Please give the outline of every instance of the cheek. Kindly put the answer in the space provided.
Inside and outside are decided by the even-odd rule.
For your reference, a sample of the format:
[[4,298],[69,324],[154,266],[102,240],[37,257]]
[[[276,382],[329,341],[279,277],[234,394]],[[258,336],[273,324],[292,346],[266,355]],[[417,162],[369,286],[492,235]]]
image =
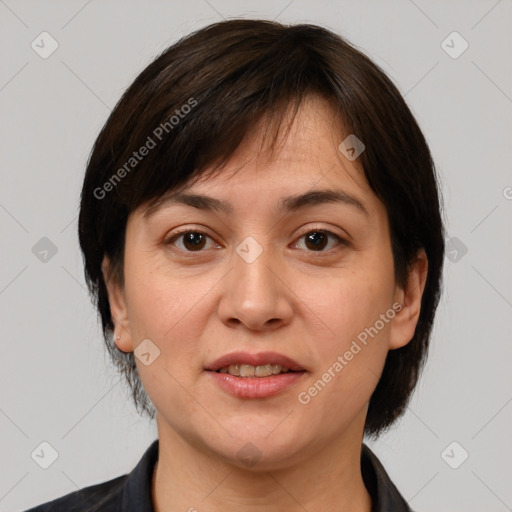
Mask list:
[[[325,279],[320,286],[305,288],[301,290],[304,302],[310,311],[310,338],[315,341],[315,351],[319,360],[313,381],[319,384],[310,392],[324,396],[317,403],[323,402],[337,410],[341,407],[356,407],[368,399],[376,386],[386,358],[391,315],[386,316],[392,306],[391,301],[394,284],[392,260],[382,256],[380,260],[368,259],[367,263],[336,278]],[[387,321],[380,320],[384,314]]]
[[[314,372],[306,385],[300,388],[297,398],[300,408],[305,407],[308,412],[308,416],[316,418],[312,429],[317,428],[320,423],[328,430],[334,432],[347,426],[344,422],[356,416],[367,404],[378,382],[387,355],[389,323],[381,324],[380,316],[390,309],[388,287],[355,274],[352,279],[340,279],[338,283],[330,282],[317,297],[310,294],[308,299],[315,314],[311,318],[322,318],[323,330],[315,329],[310,332],[317,361]],[[331,421],[333,416],[341,420],[337,423]],[[373,330],[377,321],[379,329]],[[313,328],[313,319],[310,324]]]
[[331,338],[330,347],[333,340],[343,345],[348,340],[355,338],[360,332],[374,323],[391,305],[390,299],[393,289],[393,280],[386,275],[388,269],[364,268],[363,269],[315,282],[304,280],[304,285],[297,290],[297,294],[310,312],[310,324],[315,326],[319,329],[316,334],[322,333]]
[[[128,300],[128,314],[135,347],[144,339],[150,339],[160,350],[158,358],[151,366],[140,365],[140,374],[145,387],[149,390],[155,388],[156,392],[160,389],[174,389],[173,376],[181,383],[189,383],[196,368],[199,372],[200,362],[198,356],[202,334],[205,330],[211,314],[207,291],[213,289],[219,276],[198,275],[178,278],[163,262],[142,253],[126,261],[126,288]],[[179,393],[179,386],[175,391]]]
[[191,395],[183,391],[191,386],[195,368],[198,364],[197,356],[199,347],[200,333],[204,328],[201,318],[203,304],[200,299],[206,289],[201,285],[193,286],[191,282],[182,282],[170,276],[157,267],[140,263],[138,267],[132,267],[131,281],[127,283],[127,295],[130,299],[128,306],[131,330],[135,345],[146,339],[150,339],[158,348],[158,356],[149,366],[136,359],[137,367],[143,386],[157,410],[162,411],[172,408],[173,413],[186,417],[191,414],[197,405]]
[[199,285],[197,278],[187,279],[178,279],[174,276],[171,268],[165,266],[158,254],[149,254],[145,255],[143,251],[139,252],[126,260],[126,285],[128,301],[128,311],[131,325],[134,321],[139,334],[147,337],[151,335],[160,340],[167,334],[171,335],[174,330],[182,328],[182,324],[187,322],[187,316],[194,310],[194,305],[198,303],[204,289],[203,284]]

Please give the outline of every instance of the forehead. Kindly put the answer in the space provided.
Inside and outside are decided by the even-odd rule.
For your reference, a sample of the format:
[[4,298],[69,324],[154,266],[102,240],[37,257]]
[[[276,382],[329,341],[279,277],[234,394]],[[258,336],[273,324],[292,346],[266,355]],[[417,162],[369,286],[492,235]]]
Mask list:
[[250,131],[225,166],[213,173],[206,169],[196,178],[179,189],[170,191],[158,200],[151,202],[144,211],[144,217],[150,216],[161,207],[172,203],[183,204],[227,214],[255,208],[268,208],[270,200],[274,211],[293,211],[297,206],[338,202],[354,207],[371,218],[382,213],[382,206],[370,188],[358,160],[351,161],[340,151],[339,145],[347,137],[347,131],[328,102],[318,96],[306,99],[291,122],[290,111],[283,121],[276,139],[270,139],[267,120],[263,119]]
[[[332,107],[328,101],[318,96],[312,96],[305,99],[295,114],[289,107],[280,121],[278,133],[275,129],[275,125],[269,125],[275,120],[266,116],[254,125],[242,142],[233,156],[230,163],[235,165],[242,165],[256,159],[262,168],[278,161],[280,166],[285,166],[287,162],[297,162],[302,163],[323,161],[332,163],[334,159],[341,156],[338,146],[348,134],[339,115],[336,115]],[[348,166],[350,172],[358,167],[357,163]],[[339,162],[343,165],[350,162],[345,157],[346,163],[341,158]]]
[[202,192],[215,192],[223,195],[243,186],[269,194],[273,191],[290,194],[298,188],[336,188],[341,185],[360,195],[373,195],[366,180],[363,169],[358,161],[350,161],[339,148],[343,140],[349,135],[340,118],[336,115],[328,102],[321,97],[309,97],[304,102],[291,122],[290,111],[283,120],[278,134],[273,138],[274,134],[267,126],[266,119],[262,119],[247,135],[225,166],[220,170],[210,175],[208,169],[196,180],[186,187],[189,191]]

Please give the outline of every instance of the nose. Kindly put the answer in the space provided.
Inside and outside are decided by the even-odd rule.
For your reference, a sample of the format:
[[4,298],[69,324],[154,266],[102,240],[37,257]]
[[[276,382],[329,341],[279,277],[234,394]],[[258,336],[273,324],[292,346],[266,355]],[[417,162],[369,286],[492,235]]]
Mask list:
[[233,267],[224,280],[222,294],[218,309],[218,313],[222,321],[230,327],[243,326],[250,330],[263,331],[271,331],[289,323],[293,314],[293,293],[283,274],[282,261],[277,262],[269,249],[263,251],[254,261],[248,260],[234,252],[233,257]]

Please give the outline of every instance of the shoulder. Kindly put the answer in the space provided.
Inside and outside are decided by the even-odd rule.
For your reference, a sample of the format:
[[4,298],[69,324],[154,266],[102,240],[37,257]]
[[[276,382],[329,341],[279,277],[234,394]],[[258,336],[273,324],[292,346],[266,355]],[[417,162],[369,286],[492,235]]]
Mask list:
[[108,481],[97,484],[75,491],[56,499],[39,505],[24,512],[117,512],[120,508],[122,497],[123,486],[128,475],[124,475]]
[[157,438],[148,448],[133,470],[129,473],[104,482],[86,487],[37,506],[24,512],[118,512],[122,511],[131,512],[151,512],[153,509],[151,491],[151,484],[154,467],[158,457],[159,442]]
[[361,455],[361,468],[363,480],[372,499],[373,506],[372,511],[379,512],[413,512],[390,478],[382,464],[378,458],[366,444],[363,444]]

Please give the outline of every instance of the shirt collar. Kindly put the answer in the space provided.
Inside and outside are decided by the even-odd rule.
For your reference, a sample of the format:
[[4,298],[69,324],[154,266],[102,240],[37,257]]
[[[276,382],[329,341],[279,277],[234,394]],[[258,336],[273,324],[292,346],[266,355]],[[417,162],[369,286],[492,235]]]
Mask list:
[[361,468],[363,480],[367,488],[372,500],[372,512],[412,512],[407,503],[391,480],[380,461],[367,445],[363,444],[361,455]]
[[[361,454],[361,464],[363,480],[372,500],[372,512],[412,512],[408,505],[391,480],[377,457],[364,443]],[[129,512],[154,512],[152,500],[152,483],[153,471],[158,458],[158,451],[159,443],[157,438],[148,448],[133,471],[128,475],[123,487],[123,503],[122,510]]]
[[154,512],[152,497],[152,480],[154,468],[158,458],[158,451],[159,443],[157,438],[148,448],[136,466],[128,476],[124,484],[121,510],[128,512]]

